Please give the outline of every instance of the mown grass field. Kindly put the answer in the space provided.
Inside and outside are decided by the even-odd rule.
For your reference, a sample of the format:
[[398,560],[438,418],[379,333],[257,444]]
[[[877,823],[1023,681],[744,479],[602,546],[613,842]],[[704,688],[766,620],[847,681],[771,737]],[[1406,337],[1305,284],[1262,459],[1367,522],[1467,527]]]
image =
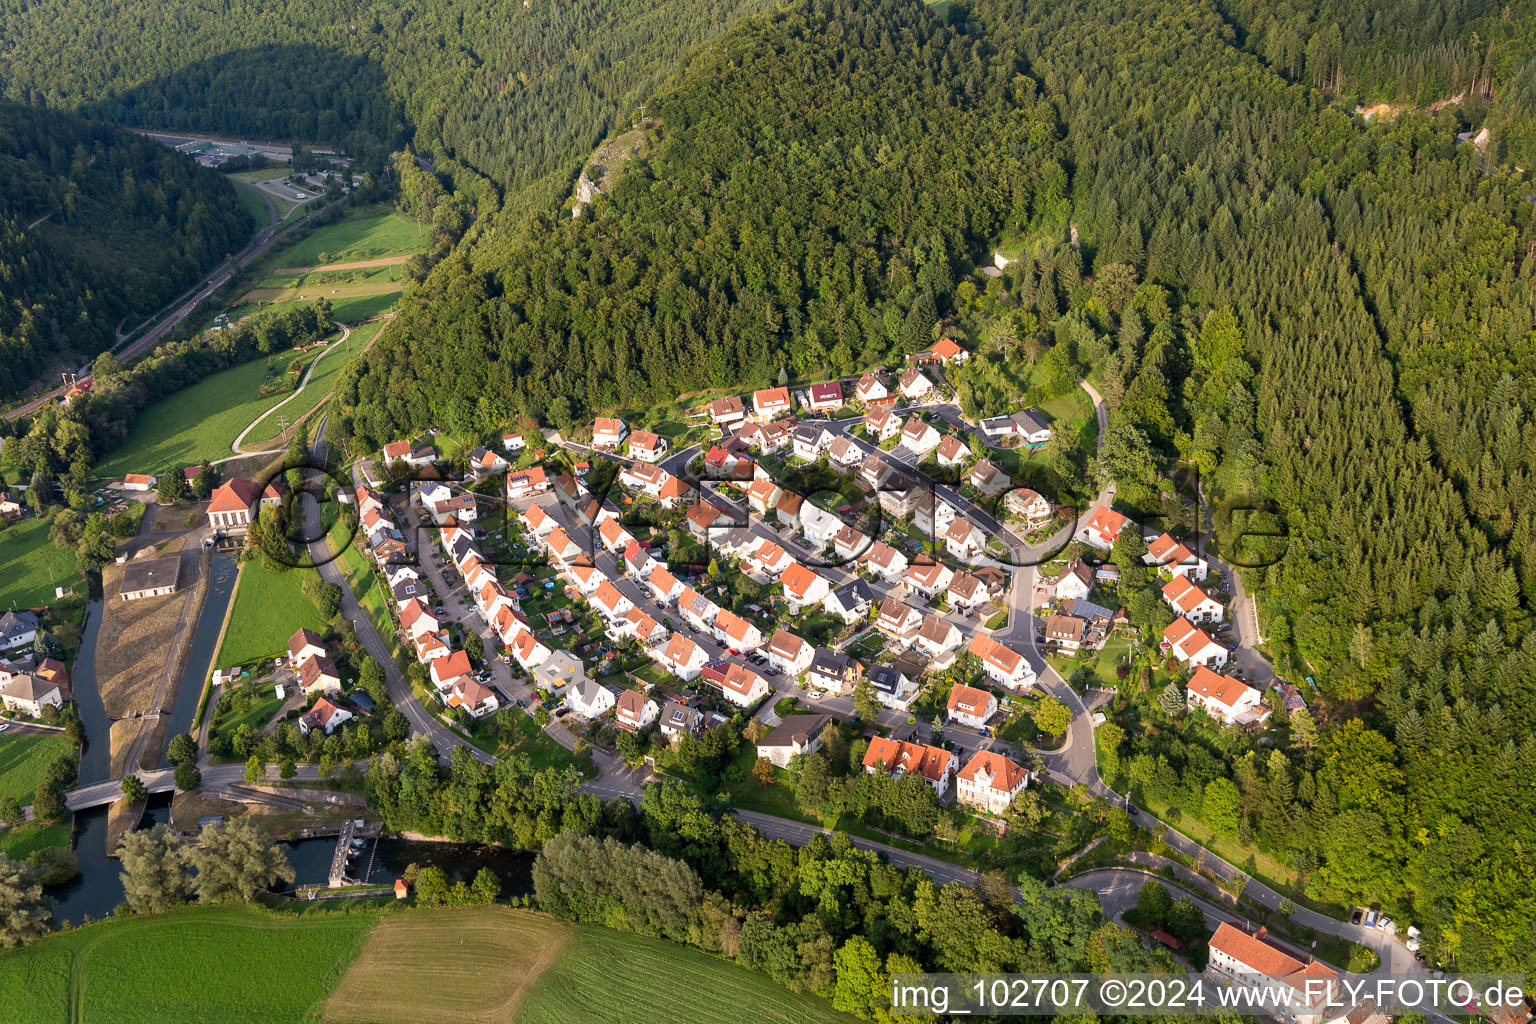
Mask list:
[[242,446],[249,450],[255,450],[257,446],[278,436],[284,423],[290,425],[305,414],[326,401],[330,396],[340,370],[365,348],[384,325],[383,321],[363,325],[350,331],[345,342],[334,342],[315,366],[308,384],[283,409],[282,415],[271,413],[247,435]]
[[0,531],[0,609],[39,607],[53,602],[55,585],[68,586],[75,581],[78,564],[74,551],[57,548],[49,539],[47,522],[35,517]]
[[273,573],[266,569],[259,558],[242,562],[234,604],[223,640],[215,659],[215,668],[224,668],[286,653],[289,638],[299,629],[305,627],[320,633],[325,625],[316,606],[302,590],[303,580],[315,570],[295,568],[283,573]]
[[[267,376],[269,357],[261,357],[221,371],[150,406],[136,418],[124,442],[97,467],[98,477],[117,477],[133,472],[157,474],[181,466],[230,456],[233,439],[260,414],[288,396],[280,393],[258,399],[257,391]],[[280,373],[295,354],[289,351],[271,356],[272,364]]]
[[411,219],[391,209],[381,208],[346,217],[335,223],[316,228],[294,243],[264,257],[260,265],[264,273],[276,268],[314,267],[327,263],[352,262],[422,252],[429,244],[429,235]]
[[44,774],[48,764],[57,757],[70,753],[71,746],[62,734],[28,734],[10,733],[0,735],[0,798],[14,797],[23,805],[31,804],[36,787],[44,781]]
[[24,860],[37,850],[52,847],[68,847],[71,840],[71,826],[67,824],[48,825],[35,822],[28,822],[0,831],[0,853],[14,860]]
[[233,184],[234,189],[242,204],[252,214],[257,230],[268,225],[270,217],[269,210],[254,188],[246,184]]
[[378,920],[378,913],[319,912],[282,916],[246,906],[184,909],[156,917],[107,920],[0,954],[0,1019],[10,1024],[289,1024],[308,1021]]

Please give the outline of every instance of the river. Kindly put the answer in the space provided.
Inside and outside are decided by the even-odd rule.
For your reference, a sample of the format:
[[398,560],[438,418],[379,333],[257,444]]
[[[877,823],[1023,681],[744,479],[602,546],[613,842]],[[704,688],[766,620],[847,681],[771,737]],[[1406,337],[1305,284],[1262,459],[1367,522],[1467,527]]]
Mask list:
[[209,583],[170,715],[170,726],[166,741],[178,734],[190,732],[203,689],[216,654],[216,647],[238,575],[238,563],[234,555],[216,551],[211,558]]
[[103,617],[102,601],[96,598],[88,604],[83,635],[70,676],[74,699],[85,737],[80,765],[79,784],[84,785],[105,781],[110,778],[110,722],[105,713],[95,676],[95,655],[98,633]]

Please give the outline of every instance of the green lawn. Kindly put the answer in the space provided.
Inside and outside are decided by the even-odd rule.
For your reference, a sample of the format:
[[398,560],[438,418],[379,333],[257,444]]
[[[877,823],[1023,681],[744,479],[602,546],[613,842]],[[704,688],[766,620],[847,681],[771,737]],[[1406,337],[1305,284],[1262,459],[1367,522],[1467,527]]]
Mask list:
[[27,822],[8,829],[0,830],[0,854],[15,860],[25,859],[38,850],[53,847],[69,847],[71,838],[71,826],[67,824],[44,824],[37,822]]
[[233,610],[215,664],[218,669],[246,663],[265,657],[274,657],[286,651],[289,638],[301,627],[321,632],[325,625],[315,604],[302,591],[303,580],[312,570],[298,568],[275,574],[267,570],[258,558],[242,563]]
[[248,708],[243,712],[232,711],[227,715],[215,719],[212,728],[213,736],[223,735],[232,740],[241,725],[250,725],[253,732],[257,732],[273,718],[285,701],[277,697],[273,686],[264,684],[262,695],[251,702]]
[[272,413],[251,431],[242,446],[253,451],[254,446],[279,436],[283,423],[291,425],[298,417],[328,399],[340,370],[352,360],[371,340],[384,325],[382,321],[363,325],[350,331],[345,342],[336,342],[320,357],[304,390],[287,405],[283,406],[283,414]]
[[351,543],[338,520],[330,532],[330,546],[333,551],[340,550],[337,562],[354,596],[386,643],[395,644],[395,631],[390,612],[389,597],[379,576],[373,569],[371,561]]
[[251,214],[258,230],[267,225],[270,218],[269,210],[256,190],[247,183],[234,184],[235,191],[241,202]]
[[527,755],[537,771],[547,768],[563,769],[577,765],[573,754],[543,731],[531,717],[514,705],[498,712],[498,717],[506,716],[512,718],[516,728],[516,739],[509,743],[503,743],[497,752],[502,757],[512,753],[521,753]]
[[[160,473],[182,466],[230,456],[232,442],[254,418],[288,396],[281,393],[258,399],[257,391],[267,376],[269,357],[262,357],[219,372],[152,405],[135,419],[124,442],[97,467],[98,477],[119,477],[129,472]],[[271,356],[272,365],[280,372],[295,355],[290,351]]]
[[598,928],[580,927],[530,991],[517,1012],[518,1024],[681,1024],[745,1024],[770,1020],[779,1024],[836,1024],[855,1021],[819,997],[789,992],[764,975],[686,946]]
[[41,607],[53,601],[55,585],[67,586],[76,580],[77,560],[74,551],[57,548],[49,539],[47,522],[39,518],[33,518],[0,531],[0,609]]
[[50,937],[17,950],[0,953],[0,1018],[13,1024],[202,1024],[213,1019],[225,1024],[276,1024],[311,1020],[311,1009],[328,993],[378,919],[378,913],[276,914],[245,906],[183,909],[155,917],[111,919]]
[[47,765],[56,758],[71,753],[71,746],[62,734],[29,734],[0,735],[0,798],[14,797],[23,805],[30,805],[35,790],[43,781]]
[[293,244],[265,257],[261,262],[262,269],[320,266],[322,253],[328,257],[326,263],[362,261],[416,253],[428,247],[429,237],[413,220],[391,209],[377,209],[372,212],[346,217],[335,223],[314,229]]

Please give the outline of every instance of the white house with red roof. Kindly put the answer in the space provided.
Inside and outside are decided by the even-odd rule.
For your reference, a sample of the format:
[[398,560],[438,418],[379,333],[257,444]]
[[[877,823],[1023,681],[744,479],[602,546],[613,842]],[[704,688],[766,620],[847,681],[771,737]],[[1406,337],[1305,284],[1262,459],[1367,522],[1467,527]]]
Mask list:
[[975,559],[983,552],[985,545],[985,537],[981,530],[965,518],[957,516],[949,525],[944,536],[946,551],[953,557],[965,560]]
[[962,465],[970,455],[970,450],[960,439],[952,435],[944,435],[941,439],[937,449],[936,460],[939,465],[949,469]]
[[575,581],[578,591],[584,596],[590,596],[596,592],[599,587],[608,581],[608,577],[599,569],[593,566],[573,565],[565,569],[566,573]]
[[711,626],[714,636],[722,643],[739,652],[751,652],[762,646],[763,638],[759,628],[748,620],[727,609],[721,609],[715,617]]
[[569,536],[563,528],[555,528],[545,539],[545,546],[548,553],[561,562],[568,565],[574,562],[583,556],[582,550]]
[[512,453],[522,451],[526,446],[526,441],[524,435],[519,432],[506,432],[503,436],[503,447],[507,452]]
[[939,561],[929,561],[911,565],[903,578],[903,583],[910,593],[919,594],[926,599],[930,599],[947,588],[954,577],[954,571]]
[[654,432],[639,430],[630,435],[628,452],[631,457],[642,462],[653,463],[662,458],[668,450],[668,443],[665,438]]
[[903,374],[900,380],[899,387],[902,396],[909,400],[914,401],[926,395],[933,387],[932,383],[918,368],[914,366],[907,369]]
[[1180,662],[1218,669],[1225,665],[1230,655],[1229,651],[1209,637],[1204,631],[1186,619],[1181,618],[1176,620],[1164,630],[1160,646],[1163,651],[1170,654]]
[[900,446],[918,459],[922,459],[940,445],[941,437],[937,430],[929,423],[914,415],[906,423],[901,431]]
[[832,538],[833,551],[840,558],[847,561],[855,561],[863,557],[873,543],[868,536],[850,526],[842,525]]
[[659,649],[653,656],[656,661],[674,675],[685,681],[696,679],[709,659],[704,649],[679,632],[674,632],[665,647]]
[[499,700],[493,691],[466,674],[454,680],[445,702],[449,708],[461,708],[474,718],[481,718],[494,713],[499,708]]
[[689,586],[685,585],[677,600],[678,611],[685,621],[700,631],[709,629],[713,621],[720,611],[719,607]]
[[1219,674],[1202,665],[1197,667],[1194,674],[1186,685],[1186,703],[1189,708],[1201,710],[1228,725],[1247,725],[1260,724],[1270,716],[1270,709],[1263,706],[1260,691],[1236,679]]
[[288,647],[289,655],[289,667],[294,670],[311,656],[327,656],[328,652],[321,637],[316,633],[306,628],[300,628],[290,639]]
[[784,572],[780,580],[789,610],[794,614],[798,614],[803,608],[821,603],[830,591],[831,585],[827,579],[799,562],[793,562]]
[[1019,487],[1009,490],[1003,500],[1003,508],[1007,514],[1021,518],[1031,527],[1048,521],[1052,515],[1052,508],[1049,501],[1038,492],[1028,488]]
[[508,646],[511,654],[525,672],[531,673],[535,667],[547,659],[552,651],[540,641],[534,633],[526,628],[522,628],[513,636],[512,641]]
[[771,420],[787,414],[793,410],[792,398],[787,387],[780,386],[755,391],[752,398],[754,416],[761,421]]
[[921,776],[941,799],[948,790],[951,778],[957,769],[958,759],[954,753],[941,747],[893,740],[885,737],[877,736],[871,738],[861,763],[868,774],[883,772],[895,775],[914,774]]
[[864,426],[869,435],[878,442],[882,442],[900,434],[903,428],[903,418],[893,412],[889,407],[874,407],[867,412],[864,419]]
[[770,665],[792,678],[797,676],[808,668],[814,655],[814,647],[802,638],[780,627],[770,638],[765,652]]
[[843,389],[840,381],[831,381],[811,385],[808,391],[808,408],[815,412],[827,412],[841,407],[844,403]]
[[1176,614],[1196,623],[1219,623],[1224,619],[1225,606],[1207,593],[1203,588],[1186,576],[1175,576],[1162,587],[1162,596]]
[[984,728],[988,721],[998,712],[998,700],[992,692],[957,683],[953,685],[946,703],[947,721],[977,729]]
[[509,501],[547,492],[551,485],[543,466],[534,466],[522,470],[509,472],[506,477],[506,490]]
[[431,633],[421,633],[411,641],[418,661],[423,664],[427,664],[437,658],[446,657],[452,652],[448,644],[448,636],[447,632]]
[[440,691],[447,691],[458,678],[471,674],[472,667],[466,652],[458,649],[447,657],[433,660],[429,666],[429,675],[435,687]]
[[314,729],[319,729],[328,737],[334,730],[353,718],[352,713],[335,705],[330,701],[322,697],[317,700],[310,710],[300,717],[298,724],[301,734],[308,736]]
[[748,489],[747,496],[748,504],[752,511],[761,516],[767,516],[776,510],[777,502],[783,492],[781,487],[768,477],[755,479]]
[[1027,690],[1035,685],[1036,675],[1025,656],[988,636],[978,635],[972,639],[969,650],[979,658],[986,676],[1003,686],[1016,691]]
[[686,587],[666,566],[658,566],[646,577],[646,585],[658,603],[665,607],[674,603]]
[[1101,550],[1107,551],[1111,549],[1120,532],[1129,524],[1129,519],[1107,506],[1098,506],[1093,511],[1087,522],[1078,529],[1075,539]]
[[772,689],[762,677],[743,665],[732,663],[726,670],[723,678],[718,684],[724,697],[733,703],[743,707],[748,707],[768,696]]
[[749,567],[762,574],[775,579],[789,569],[794,560],[782,546],[772,541],[764,539],[747,558]]
[[917,362],[934,362],[946,366],[949,362],[962,363],[968,360],[970,356],[970,352],[948,337],[942,337],[932,348],[908,357]]
[[619,694],[615,707],[615,721],[620,727],[632,732],[642,729],[656,720],[660,710],[657,702],[638,690],[625,690]]
[[636,539],[614,518],[605,518],[599,527],[598,533],[604,548],[609,551],[615,553],[622,552]]
[[888,598],[881,603],[876,620],[876,628],[888,637],[903,646],[911,645],[922,625],[922,614],[916,609],[894,598]]
[[967,476],[967,483],[981,494],[989,497],[1001,492],[1011,485],[1011,478],[990,461],[983,459],[975,464]]
[[867,406],[871,407],[882,404],[888,404],[895,401],[886,383],[880,376],[873,372],[867,372],[860,377],[855,387],[855,392],[859,400]]
[[255,483],[241,478],[229,478],[212,493],[207,510],[210,525],[216,529],[231,533],[241,533],[247,531],[256,514],[261,492]]
[[614,450],[621,444],[628,433],[627,427],[621,419],[610,417],[597,417],[594,422],[592,441],[593,447]]
[[1016,796],[1028,786],[1029,772],[1024,767],[1001,755],[989,750],[978,750],[956,777],[956,801],[992,814],[1001,814],[1008,810]]
[[909,563],[905,555],[883,541],[877,540],[871,543],[863,557],[863,562],[875,576],[887,582],[893,583],[902,578],[908,569]]
[[1148,544],[1148,553],[1143,557],[1146,564],[1156,566],[1174,576],[1187,578],[1198,582],[1206,579],[1209,568],[1206,560],[1166,532]]
[[1251,933],[1222,921],[1209,941],[1206,975],[1233,988],[1249,990],[1255,1005],[1266,1006],[1266,1015],[1291,1024],[1342,1024],[1351,1015],[1340,1002],[1340,982],[1336,972],[1295,947],[1286,948],[1276,943],[1262,927]]
[[592,596],[591,603],[605,618],[611,621],[624,615],[633,607],[633,603],[610,582],[605,582],[600,585]]
[[400,622],[407,636],[413,638],[425,633],[436,633],[442,625],[438,619],[420,598],[413,598],[400,608]]

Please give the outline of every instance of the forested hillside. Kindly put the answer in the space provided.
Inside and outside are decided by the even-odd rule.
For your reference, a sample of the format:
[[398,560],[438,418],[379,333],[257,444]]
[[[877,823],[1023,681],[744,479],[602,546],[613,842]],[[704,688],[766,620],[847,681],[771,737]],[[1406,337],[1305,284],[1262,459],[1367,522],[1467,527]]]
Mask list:
[[243,247],[255,226],[225,179],[157,143],[130,133],[72,116],[0,102],[0,399],[10,397],[31,382],[60,352],[87,357],[111,345],[121,318],[153,311],[226,256]]
[[417,148],[431,155],[452,158],[514,192],[554,174],[538,197],[553,204],[562,196],[582,159],[696,47],[762,5],[761,0],[588,0],[495,4],[448,0],[405,7],[383,0],[359,4],[340,0],[228,0],[215,17],[171,2],[100,3],[88,0],[0,1],[0,86],[9,97],[85,111],[132,125],[337,144],[375,164],[414,132]]
[[366,447],[433,422],[480,430],[525,413],[568,425],[597,407],[727,384],[768,381],[784,369],[846,371],[926,346],[958,279],[971,271],[989,239],[1064,208],[1066,175],[1053,161],[1054,117],[1015,66],[995,60],[983,41],[952,31],[911,0],[843,2],[792,5],[695,59],[681,83],[647,105],[665,126],[653,157],[622,176],[612,194],[577,220],[544,218],[531,242],[488,243],[444,266],[407,304],[362,375],[339,388],[347,414],[336,426],[356,432]]

